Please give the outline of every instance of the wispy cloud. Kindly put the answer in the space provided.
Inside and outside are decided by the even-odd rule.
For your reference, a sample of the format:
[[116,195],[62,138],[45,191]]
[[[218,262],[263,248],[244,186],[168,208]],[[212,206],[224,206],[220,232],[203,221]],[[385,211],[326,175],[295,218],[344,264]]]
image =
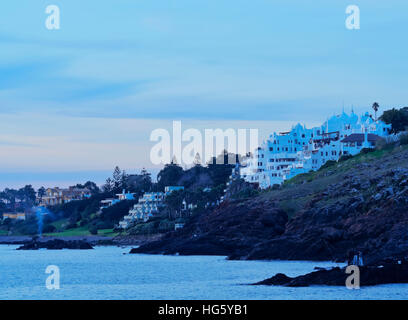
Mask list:
[[44,27],[46,0],[22,0],[3,2],[0,15],[0,167],[23,172],[43,170],[107,170],[117,163],[125,168],[148,166],[149,134],[152,129],[170,125],[172,120],[183,119],[187,125],[202,128],[244,124],[264,128],[264,135],[298,120],[316,124],[334,113],[354,105],[356,111],[366,110],[374,100],[379,101],[382,109],[407,104],[408,65],[406,61],[407,44],[405,40],[407,1],[395,0],[392,7],[387,2],[361,1],[362,29],[353,33],[344,27],[345,7],[349,4],[344,1],[294,1],[290,6],[284,1],[248,0],[225,1],[211,0],[145,1],[121,0],[112,5],[111,1],[55,1],[61,7],[61,30],[51,32]]

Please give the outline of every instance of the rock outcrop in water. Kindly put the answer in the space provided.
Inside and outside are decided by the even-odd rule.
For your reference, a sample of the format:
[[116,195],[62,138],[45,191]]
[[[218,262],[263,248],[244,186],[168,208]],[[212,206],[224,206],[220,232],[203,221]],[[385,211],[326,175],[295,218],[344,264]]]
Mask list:
[[156,253],[190,255],[227,255],[231,259],[245,259],[320,260],[347,261],[351,251],[362,251],[366,264],[372,264],[386,258],[395,258],[402,259],[408,256],[408,149],[403,147],[388,151],[379,151],[361,155],[313,173],[298,176],[278,190],[268,191],[250,199],[226,201],[213,211],[194,216],[181,230],[168,234],[161,239],[132,250],[132,253]]
[[29,242],[24,243],[24,244],[15,250],[30,250],[47,249],[51,250],[70,249],[79,249],[83,250],[92,249],[94,248],[87,242],[83,240],[73,240],[67,241],[59,239],[55,239],[46,241],[39,241],[34,239]]
[[[346,273],[346,268],[341,268],[338,267],[326,270],[320,270],[296,277],[289,277],[281,273],[279,273],[270,278],[254,284],[255,285],[269,285],[295,287],[302,287],[314,285],[339,286],[345,286],[346,280],[350,275]],[[382,284],[403,283],[408,283],[408,262],[402,260],[402,264],[394,263],[375,266],[369,266],[359,267],[360,279],[360,286],[370,286]]]

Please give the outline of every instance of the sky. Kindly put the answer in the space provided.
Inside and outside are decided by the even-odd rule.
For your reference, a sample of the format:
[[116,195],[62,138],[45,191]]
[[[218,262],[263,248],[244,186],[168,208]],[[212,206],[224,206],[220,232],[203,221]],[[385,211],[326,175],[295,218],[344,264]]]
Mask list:
[[[374,101],[379,101],[382,110],[408,105],[408,73],[406,33],[408,29],[408,3],[404,0],[348,0],[275,0],[136,0],[73,0],[65,1],[19,0],[0,3],[0,189],[5,187],[66,185],[91,180],[102,183],[116,164],[133,174],[145,167],[155,173],[159,169],[151,164],[148,153],[154,144],[149,139],[151,131],[157,128],[171,128],[172,121],[181,120],[184,128],[259,128],[261,137],[275,131],[287,130],[299,121],[309,126],[321,123],[329,116],[354,107],[355,112],[367,112]],[[351,4],[359,5],[361,26],[359,30],[349,30],[345,27],[346,7]],[[60,7],[60,30],[48,30],[45,26],[47,15],[44,9],[51,4]]]

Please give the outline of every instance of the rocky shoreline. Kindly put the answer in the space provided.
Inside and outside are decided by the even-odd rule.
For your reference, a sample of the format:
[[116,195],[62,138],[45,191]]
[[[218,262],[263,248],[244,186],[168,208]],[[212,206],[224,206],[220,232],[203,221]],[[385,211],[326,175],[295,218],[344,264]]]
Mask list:
[[240,200],[228,199],[214,210],[192,217],[183,229],[168,234],[159,240],[145,244],[133,250],[132,253],[196,255],[224,255],[235,260],[298,260],[346,262],[353,251],[361,251],[367,264],[374,264],[383,259],[403,259],[408,256],[408,148],[398,149],[379,156],[362,155],[368,159],[351,160],[336,164],[335,168],[330,167],[304,177],[296,177],[296,181],[275,190],[266,191],[255,197]]
[[[289,277],[284,274],[279,273],[272,277],[254,284],[252,285],[269,285],[276,286],[299,287],[303,287],[315,285],[336,286],[345,286],[346,280],[351,274],[346,272],[346,268],[333,267],[335,268],[318,270],[307,274],[295,277]],[[376,266],[359,266],[359,277],[360,281],[359,286],[371,286],[385,284],[408,283],[408,261],[398,261],[400,262],[387,263]]]
[[118,236],[114,237],[98,236],[65,236],[61,237],[51,236],[36,237],[28,236],[0,236],[0,244],[7,245],[21,245],[26,244],[30,242],[35,238],[37,242],[47,242],[56,240],[61,241],[84,241],[94,246],[139,246],[150,242],[159,240],[162,236],[162,234],[156,234],[158,235],[146,236]]
[[40,249],[57,250],[65,249],[84,250],[94,249],[87,241],[83,240],[71,240],[65,241],[67,240],[56,239],[45,241],[37,241],[37,239],[33,239],[30,241],[25,243],[21,246],[15,250],[36,250]]
[[[78,236],[56,237],[48,237],[34,237],[37,242],[46,242],[52,240],[74,241],[78,241],[82,240],[94,245],[104,241],[109,241],[113,238],[109,238],[100,236]],[[27,243],[33,240],[33,236],[0,236],[0,244],[13,245],[19,245]]]

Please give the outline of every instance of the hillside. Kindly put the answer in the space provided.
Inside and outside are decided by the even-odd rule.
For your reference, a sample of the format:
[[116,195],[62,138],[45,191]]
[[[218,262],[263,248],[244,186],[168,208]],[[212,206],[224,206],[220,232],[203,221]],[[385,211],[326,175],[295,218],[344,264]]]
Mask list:
[[278,189],[266,191],[248,199],[226,201],[219,207],[213,211],[194,216],[183,229],[166,235],[162,240],[154,242],[133,250],[133,252],[173,254],[177,253],[186,255],[201,254],[227,255],[232,259],[278,259],[301,260],[330,260],[345,261],[352,250],[361,250],[367,262],[372,262],[388,257],[407,256],[408,250],[408,146],[397,146],[360,154],[350,159],[336,163],[330,163],[316,172],[300,175],[288,181]]

